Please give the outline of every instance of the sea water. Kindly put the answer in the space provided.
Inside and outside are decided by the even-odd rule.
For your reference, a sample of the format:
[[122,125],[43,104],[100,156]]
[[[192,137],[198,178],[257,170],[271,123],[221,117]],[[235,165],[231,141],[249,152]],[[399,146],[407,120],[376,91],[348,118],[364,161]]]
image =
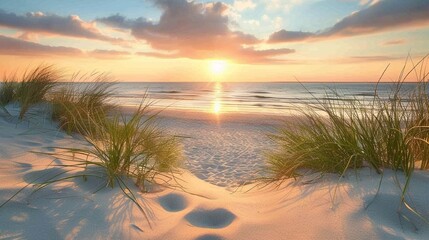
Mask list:
[[[376,97],[385,100],[389,98],[397,85],[393,83],[296,83],[286,82],[252,83],[208,82],[202,82],[198,83],[192,82],[165,82],[161,83],[157,82],[120,82],[115,85],[115,93],[112,100],[116,103],[126,106],[138,106],[146,95],[153,101],[155,106],[173,109],[184,109],[207,112],[271,113],[278,114],[282,114],[292,109],[298,109],[309,104],[316,104],[327,100],[339,102],[345,102],[353,100],[365,101],[370,102]],[[401,92],[406,97],[406,93],[415,88],[416,83],[403,83],[401,87]]]

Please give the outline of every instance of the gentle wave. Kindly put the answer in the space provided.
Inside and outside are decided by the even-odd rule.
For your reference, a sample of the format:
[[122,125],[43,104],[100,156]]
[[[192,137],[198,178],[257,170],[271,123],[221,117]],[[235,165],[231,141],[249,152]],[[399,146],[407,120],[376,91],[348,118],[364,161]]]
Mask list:
[[[201,111],[212,111],[215,105],[218,111],[223,112],[250,112],[254,113],[265,112],[279,112],[279,110],[290,109],[327,101],[342,104],[346,104],[356,100],[371,103],[375,97],[383,99],[389,99],[389,94],[396,84],[390,83],[343,83],[228,83],[147,83],[143,82],[139,83],[129,83],[121,82],[116,84],[113,100],[122,105],[132,106],[140,104],[143,97],[148,96],[155,101],[155,105],[165,107],[181,109],[183,108]],[[402,91],[407,92],[415,87],[416,83],[404,83],[402,86]],[[407,102],[406,97],[402,101]]]

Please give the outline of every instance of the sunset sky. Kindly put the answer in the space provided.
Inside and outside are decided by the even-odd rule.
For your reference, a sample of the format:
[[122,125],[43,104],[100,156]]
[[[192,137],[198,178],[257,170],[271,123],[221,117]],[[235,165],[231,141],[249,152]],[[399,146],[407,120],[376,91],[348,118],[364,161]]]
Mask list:
[[[301,81],[376,81],[387,65],[391,64],[384,80],[393,81],[409,53],[415,60],[429,54],[429,0],[250,0],[198,1],[176,0],[90,0],[76,0],[72,1],[58,0],[1,0],[0,5],[0,73],[12,72],[42,63],[55,65],[67,71],[98,71],[109,72],[120,81],[211,81],[215,78],[220,81],[296,81],[295,78]],[[227,62],[221,74],[214,74],[210,69],[214,60]]]

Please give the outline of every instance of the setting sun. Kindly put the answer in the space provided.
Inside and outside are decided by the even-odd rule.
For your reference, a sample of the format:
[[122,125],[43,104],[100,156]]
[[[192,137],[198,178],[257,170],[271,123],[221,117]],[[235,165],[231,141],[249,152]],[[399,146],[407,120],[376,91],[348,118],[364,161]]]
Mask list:
[[216,75],[220,75],[220,74],[224,73],[225,70],[227,65],[226,61],[220,60],[215,60],[210,62],[210,68],[212,73]]

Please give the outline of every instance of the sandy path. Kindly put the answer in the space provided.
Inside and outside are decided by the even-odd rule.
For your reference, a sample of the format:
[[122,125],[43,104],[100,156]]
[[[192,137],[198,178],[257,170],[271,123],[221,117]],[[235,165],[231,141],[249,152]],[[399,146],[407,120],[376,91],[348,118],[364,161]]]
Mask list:
[[246,122],[233,122],[229,121],[221,122],[202,120],[197,120],[173,118],[162,118],[162,126],[172,133],[186,137],[181,140],[184,146],[184,152],[187,158],[186,167],[188,169],[199,178],[216,185],[221,186],[235,187],[242,183],[253,179],[259,175],[261,168],[265,163],[265,152],[273,146],[266,133],[272,132],[274,127],[269,124],[258,124]]

